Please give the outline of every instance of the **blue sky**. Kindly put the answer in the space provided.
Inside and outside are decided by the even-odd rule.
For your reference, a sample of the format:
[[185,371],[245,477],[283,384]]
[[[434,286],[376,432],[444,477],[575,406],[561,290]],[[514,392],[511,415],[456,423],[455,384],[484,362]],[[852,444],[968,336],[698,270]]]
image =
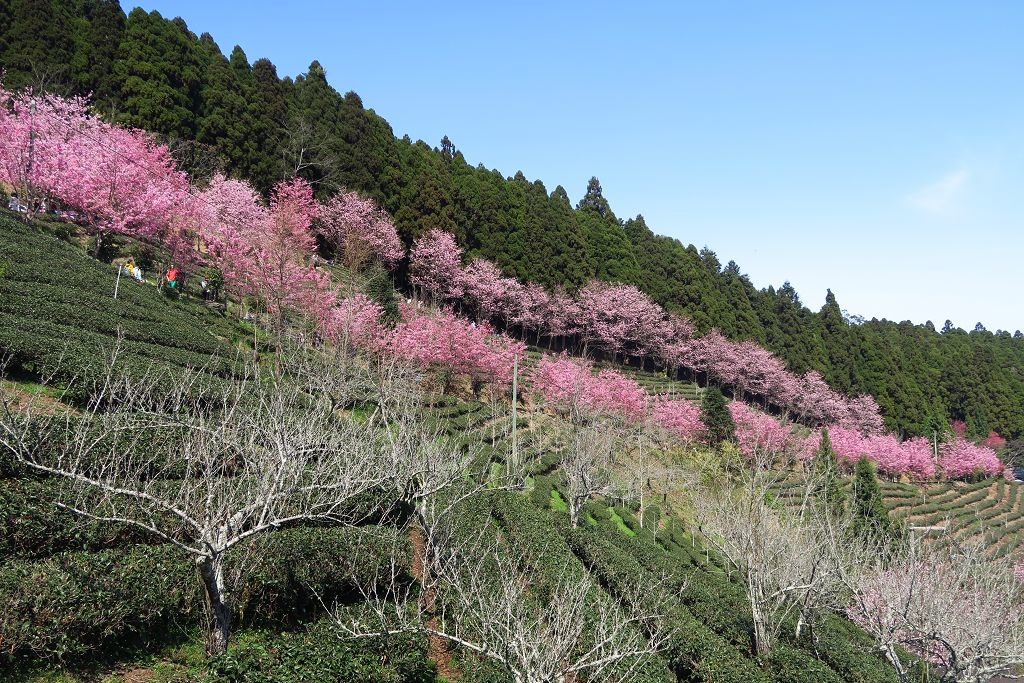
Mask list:
[[434,3],[234,2],[149,0],[142,7],[185,19],[195,33],[210,32],[226,54],[239,43],[251,61],[267,56],[284,76],[300,74],[317,58],[338,91],[353,90],[392,125],[395,133],[437,144],[446,133],[470,162],[544,181],[549,191],[562,184],[575,202],[595,174],[620,218],[643,214],[653,231],[714,250],[723,263],[734,259],[759,288],[789,280],[812,309],[821,307],[828,287],[851,314],[942,325],[947,318],[967,330],[980,320],[988,329],[1024,329],[1024,90],[1024,2],[780,3],[586,2]]

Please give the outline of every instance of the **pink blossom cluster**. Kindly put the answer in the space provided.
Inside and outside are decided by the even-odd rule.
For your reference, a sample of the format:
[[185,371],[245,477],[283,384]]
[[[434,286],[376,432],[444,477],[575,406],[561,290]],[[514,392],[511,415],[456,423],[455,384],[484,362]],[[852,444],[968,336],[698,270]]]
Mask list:
[[256,296],[265,302],[270,312],[279,315],[288,310],[303,311],[322,321],[330,316],[329,309],[335,300],[326,274],[313,268],[309,262],[315,250],[315,238],[310,227],[317,208],[310,185],[301,179],[279,183],[274,189],[270,206],[264,206],[255,190],[247,183],[217,175],[196,202],[199,233],[206,246],[208,259],[222,271],[226,287],[235,294]]
[[989,448],[995,449],[1003,447],[1006,443],[1006,439],[993,430],[988,435],[981,443],[982,446]]
[[951,441],[940,445],[939,450],[938,464],[947,477],[954,478],[960,478],[978,472],[991,476],[998,474],[1004,467],[992,449],[972,442],[961,437],[956,437]]
[[463,294],[462,275],[462,251],[453,235],[442,230],[434,229],[419,238],[414,242],[410,255],[410,280],[412,284],[428,294],[437,303],[450,302],[461,298]]
[[692,402],[685,400],[665,398],[658,398],[651,403],[651,419],[654,423],[682,440],[687,441],[695,439],[703,432],[704,428],[699,407]]
[[415,361],[425,367],[440,367],[476,380],[511,383],[514,358],[525,356],[525,344],[502,334],[495,334],[487,323],[478,325],[456,315],[449,309],[435,311],[404,306],[403,319],[383,341],[381,347],[390,353]]
[[544,355],[532,371],[529,378],[529,388],[553,404],[582,406],[595,412],[618,414],[633,422],[645,417],[649,397],[641,386],[615,370],[607,369],[594,373],[592,364],[587,361],[560,356]]
[[936,465],[932,453],[932,446],[928,440],[920,437],[901,442],[897,437],[891,434],[881,434],[865,435],[853,429],[837,426],[829,428],[830,441],[840,461],[854,462],[863,456],[874,462],[880,472],[895,476],[906,474],[919,478],[933,478],[936,473]]
[[352,266],[357,266],[369,259],[376,258],[389,268],[394,268],[405,255],[405,250],[392,219],[373,199],[343,189],[328,201],[318,207],[315,225],[316,231]]
[[30,91],[12,92],[0,87],[0,101],[10,104],[0,108],[0,180],[22,193],[22,201],[31,207],[43,199],[56,200],[77,213],[101,230],[152,239],[172,239],[172,233],[185,229],[191,209],[187,175],[178,171],[166,145],[157,144],[145,131],[114,126],[91,115],[83,98],[66,98]]
[[325,338],[335,344],[351,344],[357,348],[370,349],[376,348],[384,334],[380,321],[383,310],[381,306],[362,293],[358,292],[340,299],[328,308],[320,324],[320,328]]
[[755,452],[764,452],[781,453],[789,450],[791,443],[791,429],[775,418],[738,401],[732,401],[727,405],[735,425],[737,442],[742,452],[749,457],[753,456]]

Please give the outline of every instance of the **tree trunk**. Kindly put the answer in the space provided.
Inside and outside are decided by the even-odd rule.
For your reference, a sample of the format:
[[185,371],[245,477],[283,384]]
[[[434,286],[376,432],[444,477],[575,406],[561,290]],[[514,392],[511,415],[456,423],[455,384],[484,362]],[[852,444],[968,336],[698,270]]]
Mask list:
[[908,683],[909,679],[908,674],[896,650],[894,646],[887,646],[885,649],[885,657],[894,668],[901,683]]
[[206,650],[208,655],[215,656],[225,653],[227,649],[232,617],[228,602],[229,595],[224,576],[224,557],[219,555],[212,558],[203,558],[197,561],[199,570],[206,593],[207,621],[207,639]]
[[771,636],[767,627],[766,620],[756,596],[756,591],[750,591],[750,600],[754,630],[754,635],[756,654],[760,657],[766,657],[770,656],[772,647]]

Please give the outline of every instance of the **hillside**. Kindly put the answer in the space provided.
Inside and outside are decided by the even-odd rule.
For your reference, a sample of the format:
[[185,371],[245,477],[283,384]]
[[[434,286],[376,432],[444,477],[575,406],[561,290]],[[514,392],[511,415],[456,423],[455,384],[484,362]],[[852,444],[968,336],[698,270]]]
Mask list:
[[[564,190],[469,165],[446,136],[438,148],[402,139],[354,93],[335,92],[318,62],[296,79],[279,79],[267,59],[251,65],[239,47],[226,59],[211,36],[109,0],[9,0],[11,22],[0,29],[0,56],[12,67],[0,89],[0,186],[15,192],[0,222],[0,677],[32,681],[372,681],[552,683],[898,681],[983,682],[1024,666],[1024,562],[1019,544],[1023,497],[1010,469],[1024,433],[1024,336],[848,319],[830,292],[819,314],[803,307],[790,287],[757,291],[738,268],[616,216],[595,177],[575,207]],[[130,257],[148,278],[138,283],[117,265]],[[36,80],[50,92],[9,89]]]
[[[99,264],[74,246],[57,239],[40,225],[26,225],[8,211],[1,211],[0,222],[0,345],[12,367],[31,374],[46,374],[53,383],[67,382],[74,378],[88,382],[101,376],[103,368],[114,352],[141,377],[148,373],[180,372],[185,368],[201,369],[214,375],[229,375],[236,343],[248,334],[236,322],[191,300],[174,300],[160,293],[151,274],[149,284],[137,283],[125,274],[117,284],[117,267]],[[72,225],[51,224],[57,232],[67,234]],[[112,297],[117,285],[118,297]]]
[[[875,395],[889,428],[906,435],[928,435],[946,428],[950,419],[965,421],[972,437],[985,437],[991,430],[1015,440],[1024,434],[1024,337],[1004,331],[988,332],[980,324],[967,332],[948,322],[939,330],[931,323],[847,320],[831,293],[818,311],[808,308],[789,284],[757,290],[733,261],[724,266],[714,252],[658,235],[639,216],[625,220],[618,218],[595,178],[574,207],[565,188],[547,189],[542,182],[469,165],[447,137],[437,146],[395,137],[388,123],[351,92],[342,95],[329,84],[322,66],[314,61],[305,75],[280,79],[269,59],[251,62],[240,47],[225,56],[209,34],[196,35],[182,22],[135,10],[126,15],[116,1],[52,0],[43,4],[14,0],[9,3],[11,20],[0,29],[0,61],[7,66],[7,85],[16,88],[43,74],[53,87],[68,92],[93,93],[96,104],[122,121],[189,144],[175,145],[180,163],[200,179],[220,168],[251,181],[265,193],[302,152],[302,174],[327,195],[342,185],[375,197],[394,217],[406,244],[433,227],[452,231],[469,254],[493,259],[509,275],[550,287],[577,287],[592,277],[637,285],[668,310],[687,314],[701,332],[716,327],[733,339],[753,339],[773,351],[796,373],[815,368],[839,391]],[[1010,444],[1013,455],[1021,451],[1018,441]],[[708,240],[695,233],[697,245]]]
[[[396,559],[405,574],[417,574],[417,535],[390,515],[355,526],[294,526],[270,534],[260,562],[239,589],[239,629],[229,654],[208,661],[202,653],[202,638],[196,630],[203,610],[193,567],[178,547],[130,526],[83,520],[52,506],[61,485],[57,478],[35,474],[11,460],[6,450],[0,463],[4,525],[0,569],[0,642],[4,643],[3,667],[11,680],[237,681],[242,680],[434,681],[438,665],[451,681],[505,681],[496,668],[466,652],[438,649],[438,643],[416,636],[353,640],[345,638],[323,607],[336,602],[357,610],[364,597],[356,588]],[[790,622],[769,660],[755,657],[745,593],[723,568],[726,564],[689,532],[673,495],[645,508],[641,525],[636,500],[595,499],[586,504],[583,526],[572,529],[564,512],[565,484],[559,466],[560,418],[537,406],[523,405],[518,438],[530,456],[531,473],[525,491],[482,491],[460,507],[458,533],[471,535],[489,528],[507,551],[534,562],[525,569],[536,589],[557,584],[567,571],[582,578],[595,604],[628,606],[633,584],[656,588],[671,627],[664,649],[642,661],[635,681],[895,681],[893,670],[871,651],[867,636],[839,616],[823,613],[811,638],[794,636]],[[150,285],[122,282],[116,302],[110,287],[116,272],[44,229],[0,216],[0,243],[6,267],[0,286],[0,310],[7,321],[1,346],[22,374],[21,387],[32,388],[35,371],[59,358],[64,379],[89,374],[120,334],[129,373],[144,373],[149,364],[173,374],[190,365],[217,371],[215,358],[226,355],[238,325],[193,299],[169,300]],[[501,467],[510,452],[509,405],[501,401],[476,401],[456,396],[437,396],[424,406],[429,421],[464,447]],[[692,389],[653,374],[629,371],[652,390],[692,395]]]

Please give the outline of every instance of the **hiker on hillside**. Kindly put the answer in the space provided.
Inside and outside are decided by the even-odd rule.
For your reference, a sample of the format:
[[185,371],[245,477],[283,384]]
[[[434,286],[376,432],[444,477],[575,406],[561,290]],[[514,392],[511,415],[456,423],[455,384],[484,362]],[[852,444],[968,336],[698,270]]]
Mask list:
[[209,288],[209,283],[205,277],[200,282],[202,293],[202,299],[205,301],[209,301],[211,298],[211,292]]
[[20,210],[20,206],[17,193],[12,193],[8,205],[8,209],[12,211],[18,212]]
[[137,282],[142,283],[143,281],[142,272],[140,267],[135,263],[133,259],[130,259],[126,267],[131,275]]
[[176,289],[178,282],[177,280],[178,276],[178,271],[175,265],[173,263],[166,272],[165,276],[167,284],[170,289]]

